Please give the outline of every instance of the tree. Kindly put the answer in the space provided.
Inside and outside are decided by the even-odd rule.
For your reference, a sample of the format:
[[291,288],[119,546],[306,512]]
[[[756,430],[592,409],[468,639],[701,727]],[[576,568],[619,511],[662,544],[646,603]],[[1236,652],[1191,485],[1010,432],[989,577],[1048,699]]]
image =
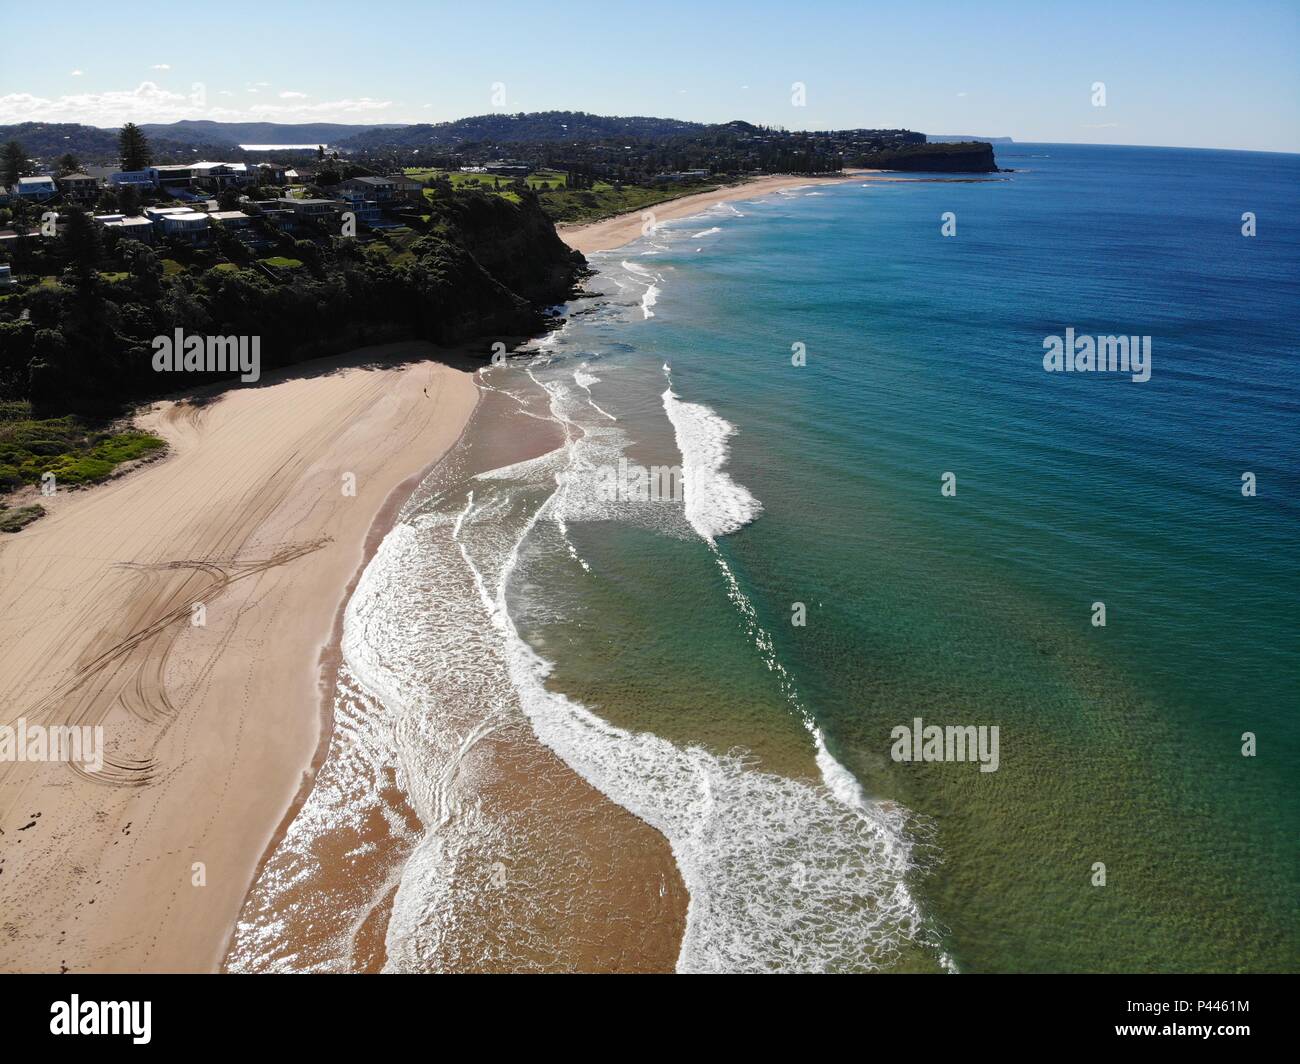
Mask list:
[[151,154],[147,139],[140,128],[136,124],[129,122],[122,127],[119,136],[119,147],[122,169],[126,171],[138,171],[147,168],[151,162]]
[[60,157],[57,164],[58,170],[61,176],[79,172],[81,168],[81,164],[75,154],[68,152]]
[[71,209],[64,213],[64,230],[61,236],[64,251],[77,286],[83,288],[88,287],[97,275],[99,262],[102,254],[102,247],[98,228],[89,215],[78,209]]
[[139,214],[141,209],[141,196],[139,190],[133,185],[123,185],[118,189],[116,198],[118,212],[128,216],[135,216]]
[[18,182],[19,177],[24,176],[30,172],[29,160],[23,147],[18,141],[10,140],[0,150],[0,180],[6,190]]

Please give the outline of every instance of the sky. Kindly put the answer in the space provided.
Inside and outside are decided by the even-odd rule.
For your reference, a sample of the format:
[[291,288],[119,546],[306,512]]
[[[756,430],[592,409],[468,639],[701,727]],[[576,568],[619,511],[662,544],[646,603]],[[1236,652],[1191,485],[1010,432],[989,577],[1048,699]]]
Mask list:
[[190,120],[377,123],[437,122],[495,111],[579,110],[602,114],[650,115],[708,122],[738,119],[793,129],[904,127],[928,133],[1012,137],[1018,140],[1300,151],[1300,0],[1181,0],[981,0],[977,2],[788,0],[635,2],[566,0],[355,3],[223,0],[206,5],[69,0],[58,5],[6,3],[0,45],[0,125],[33,120],[99,125]]

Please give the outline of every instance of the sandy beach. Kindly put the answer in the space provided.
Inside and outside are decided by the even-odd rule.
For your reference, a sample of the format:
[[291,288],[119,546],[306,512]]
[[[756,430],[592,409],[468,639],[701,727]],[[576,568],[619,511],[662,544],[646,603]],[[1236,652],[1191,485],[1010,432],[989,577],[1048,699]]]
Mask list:
[[689,217],[720,203],[754,199],[789,188],[860,181],[880,172],[872,170],[855,170],[836,177],[777,175],[755,178],[742,183],[688,196],[658,204],[643,211],[635,211],[587,224],[557,226],[560,235],[570,246],[585,254],[608,250],[627,244],[641,236],[646,210],[653,213],[655,223]]
[[422,473],[457,441],[479,398],[470,367],[451,367],[427,344],[407,343],[360,351],[266,375],[259,386],[227,389],[202,402],[160,402],[138,420],[169,440],[169,455],[102,486],[47,499],[49,514],[20,534],[0,538],[0,723],[102,725],[107,759],[99,774],[58,763],[0,763],[0,971],[216,971],[259,861],[306,793],[330,734],[321,712],[335,675],[330,646],[346,594],[383,531],[375,515],[391,515]]

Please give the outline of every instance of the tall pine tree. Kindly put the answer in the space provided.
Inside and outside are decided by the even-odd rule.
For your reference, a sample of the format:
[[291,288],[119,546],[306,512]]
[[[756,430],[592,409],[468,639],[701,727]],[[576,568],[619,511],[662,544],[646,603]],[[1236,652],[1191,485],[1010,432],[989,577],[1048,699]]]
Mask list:
[[129,122],[122,127],[119,136],[119,146],[122,171],[136,171],[143,170],[151,164],[151,154],[147,139],[138,126]]

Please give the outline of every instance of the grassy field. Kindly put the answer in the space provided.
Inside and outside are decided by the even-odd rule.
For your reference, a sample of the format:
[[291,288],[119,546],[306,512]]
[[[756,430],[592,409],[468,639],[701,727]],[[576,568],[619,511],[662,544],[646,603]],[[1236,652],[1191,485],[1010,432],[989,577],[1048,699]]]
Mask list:
[[[644,209],[685,195],[712,190],[718,186],[709,184],[641,186],[625,185],[617,188],[605,182],[595,182],[592,188],[575,190],[567,187],[566,175],[560,172],[541,170],[527,177],[528,185],[538,191],[544,211],[556,223],[581,223],[597,221],[615,215]],[[407,176],[425,182],[436,177],[446,177],[456,189],[479,189],[517,202],[519,196],[509,189],[512,179],[426,168],[409,168],[405,172]]]
[[583,223],[597,221],[614,215],[637,211],[690,194],[713,190],[717,185],[661,186],[652,187],[625,185],[618,189],[599,182],[591,190],[566,190],[541,195],[543,210],[555,223]]
[[[507,177],[499,177],[489,174],[471,174],[428,168],[408,168],[404,172],[407,177],[424,182],[440,176],[446,176],[455,188],[479,188],[485,191],[496,191],[498,186],[501,194],[508,195],[508,186],[514,179]],[[541,185],[565,187],[567,181],[567,175],[558,171],[539,170],[525,179],[529,186],[537,190]]]
[[39,484],[44,473],[53,473],[58,487],[82,485],[107,479],[121,463],[149,455],[165,448],[165,441],[151,434],[135,431],[114,431],[106,426],[97,426],[71,415],[54,419],[34,419],[29,404],[20,401],[0,402],[0,492],[12,490],[25,484]]

